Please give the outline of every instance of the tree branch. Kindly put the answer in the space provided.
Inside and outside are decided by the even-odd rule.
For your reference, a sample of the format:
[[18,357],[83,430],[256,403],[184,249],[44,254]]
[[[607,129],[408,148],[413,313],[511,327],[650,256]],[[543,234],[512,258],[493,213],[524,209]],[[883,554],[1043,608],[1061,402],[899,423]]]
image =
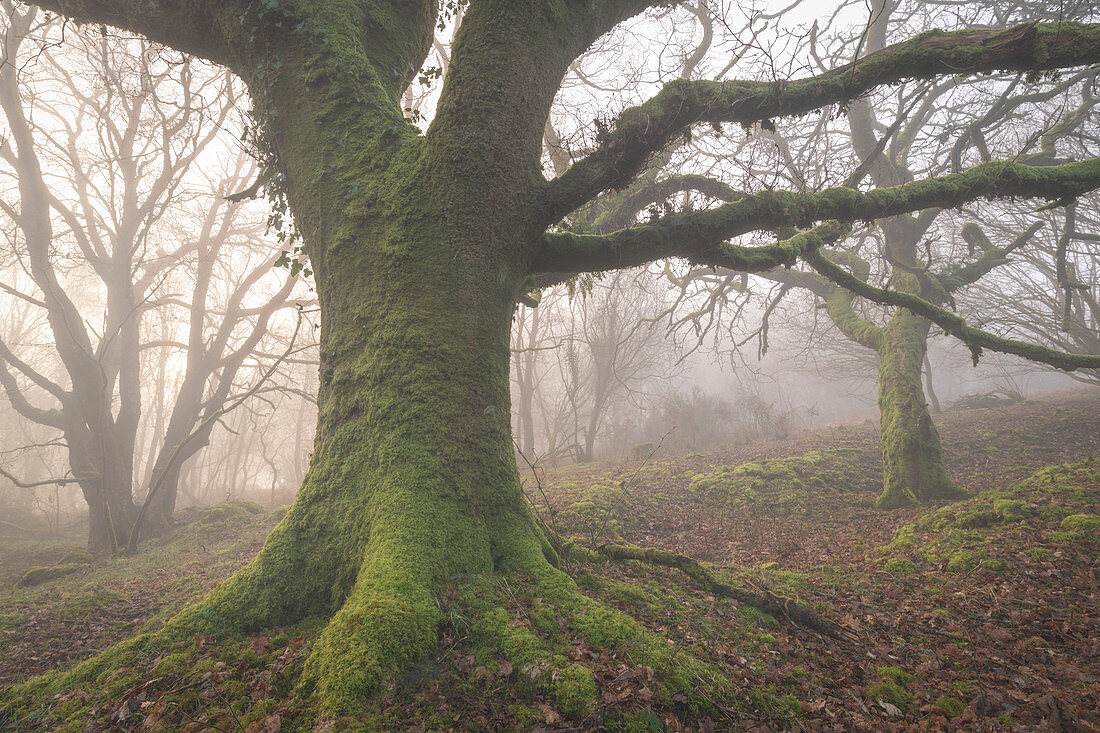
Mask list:
[[251,3],[240,0],[191,0],[187,3],[170,0],[25,0],[30,4],[72,19],[79,23],[105,24],[137,33],[177,50],[230,66],[234,51],[230,47],[228,39],[240,31],[240,18]]
[[976,365],[983,348],[1014,355],[1069,371],[1084,368],[1100,368],[1100,355],[1083,355],[1066,353],[1039,346],[1001,337],[970,326],[959,316],[911,294],[877,288],[852,275],[816,252],[810,251],[802,258],[821,274],[841,287],[880,304],[904,307],[938,325],[947,333],[959,339],[969,347]]
[[13,375],[9,372],[4,364],[0,362],[0,384],[4,389],[12,406],[19,414],[33,422],[62,430],[66,429],[62,413],[57,410],[45,410],[31,405],[22,391]]
[[759,81],[737,80],[723,82],[677,80],[669,83],[651,100],[623,112],[613,129],[603,136],[597,149],[547,185],[542,209],[546,224],[552,224],[608,188],[621,187],[635,175],[649,157],[695,124],[730,122],[748,124],[773,117],[801,114],[830,104],[848,101],[878,86],[902,80],[1001,70],[1041,70],[1083,65],[1100,61],[1100,25],[1073,23],[1042,24],[1030,23],[1002,30],[931,31],[873,53],[851,63],[819,75],[796,80]]
[[47,485],[61,485],[77,483],[80,481],[74,478],[68,479],[50,479],[34,482],[25,482],[20,480],[15,476],[1,467],[0,468],[0,475],[5,478],[17,487],[29,489]]
[[946,292],[950,293],[975,282],[997,267],[1009,262],[1007,255],[1025,245],[1045,223],[1040,220],[1018,236],[1008,245],[1002,248],[995,247],[978,225],[971,222],[963,226],[962,235],[968,243],[978,248],[982,253],[980,257],[974,261],[966,264],[953,266],[940,273],[934,275]]
[[862,192],[843,186],[812,193],[764,191],[706,211],[671,214],[647,224],[604,235],[546,234],[531,271],[538,273],[596,271],[636,266],[667,257],[682,257],[695,264],[720,266],[752,273],[793,264],[800,255],[821,245],[820,235],[832,233],[823,229],[817,236],[806,231],[773,245],[747,247],[728,244],[726,240],[755,230],[810,226],[816,221],[830,220],[842,222],[867,221],[933,207],[954,207],[975,199],[1017,196],[1056,199],[1070,198],[1100,186],[1100,158],[1059,166],[1036,168],[1016,163],[986,163],[960,173]]

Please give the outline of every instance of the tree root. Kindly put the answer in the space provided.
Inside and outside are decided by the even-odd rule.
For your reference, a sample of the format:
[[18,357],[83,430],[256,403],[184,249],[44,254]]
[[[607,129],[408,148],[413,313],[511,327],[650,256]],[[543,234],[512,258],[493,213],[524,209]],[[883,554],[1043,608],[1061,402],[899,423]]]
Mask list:
[[689,557],[656,548],[647,548],[618,544],[606,544],[596,548],[599,552],[614,560],[632,560],[679,569],[694,580],[708,592],[784,616],[793,625],[806,627],[836,640],[854,642],[859,638],[853,631],[830,620],[791,599],[776,595],[766,590],[757,593],[723,584],[699,562]]

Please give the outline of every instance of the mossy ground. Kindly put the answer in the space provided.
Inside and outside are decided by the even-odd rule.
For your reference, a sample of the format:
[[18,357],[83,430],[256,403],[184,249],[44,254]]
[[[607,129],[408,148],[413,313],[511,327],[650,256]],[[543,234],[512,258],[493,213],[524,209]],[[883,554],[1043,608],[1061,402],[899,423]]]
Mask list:
[[253,557],[276,520],[272,513],[233,515],[232,521],[199,522],[200,511],[184,511],[180,518],[193,520],[170,534],[143,545],[141,554],[131,557],[86,559],[72,574],[33,587],[17,588],[12,584],[31,564],[63,562],[83,538],[5,540],[0,543],[0,564],[8,578],[0,603],[0,687],[34,672],[42,672],[83,659],[114,641],[144,629],[158,628],[164,617],[175,612]]
[[1095,507],[1100,491],[1097,482],[1098,467],[1092,461],[1051,466],[1023,481],[927,512],[916,521],[900,527],[891,541],[882,548],[888,570],[903,563],[938,568],[949,573],[969,572],[979,567],[998,572],[1009,572],[1016,563],[1001,550],[1039,535],[1043,547],[1030,547],[1024,561],[1041,559],[1056,546],[1080,544],[1085,551],[1097,541],[1100,518],[1088,511]]
[[864,487],[868,476],[874,476],[874,461],[862,451],[855,449],[820,450],[794,457],[747,463],[732,467],[723,468],[715,472],[695,474],[690,477],[689,490],[714,500],[747,503],[770,508],[782,513],[809,513],[812,509],[815,498],[826,493],[857,493]]
[[[659,460],[635,476],[635,468],[595,467],[591,493],[581,470],[573,470],[561,492],[552,477],[543,484],[554,507],[608,491],[611,516],[630,518],[618,531],[632,543],[672,547],[712,562],[722,581],[784,594],[857,631],[858,643],[840,643],[797,628],[784,617],[709,596],[677,571],[631,563],[603,563],[578,552],[566,567],[584,595],[564,594],[521,573],[454,578],[437,600],[443,620],[437,649],[357,716],[324,720],[301,685],[304,661],[315,647],[324,618],[244,637],[190,637],[171,644],[128,646],[84,685],[58,675],[23,724],[25,730],[264,730],[277,723],[282,731],[323,729],[562,730],[599,726],[611,731],[824,729],[863,730],[1039,727],[1052,717],[1085,723],[1100,696],[1100,669],[1088,646],[1100,617],[1087,589],[1098,550],[1086,516],[1096,514],[1100,485],[1097,464],[1052,467],[1025,481],[1003,482],[958,504],[918,511],[871,512],[877,482],[853,493],[819,492],[811,513],[786,514],[748,503],[710,508],[688,488],[692,474],[714,474],[718,457],[705,454]],[[244,519],[246,524],[197,522],[138,557],[96,562],[86,571],[0,596],[0,672],[9,684],[45,667],[58,667],[142,630],[156,630],[167,614],[246,560],[277,517],[268,513]],[[862,448],[859,430],[845,429],[819,440],[830,448]],[[968,553],[978,564],[952,573],[945,567],[955,553]],[[25,558],[29,565],[60,561],[61,553]],[[739,463],[769,461],[764,445]],[[560,527],[578,529],[577,520],[546,515]],[[810,452],[788,444],[794,457]]]

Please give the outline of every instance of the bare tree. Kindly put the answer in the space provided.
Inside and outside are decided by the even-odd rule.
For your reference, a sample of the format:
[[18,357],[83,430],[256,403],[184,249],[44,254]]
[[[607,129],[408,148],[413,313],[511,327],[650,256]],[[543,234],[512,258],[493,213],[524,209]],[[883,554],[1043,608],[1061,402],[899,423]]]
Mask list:
[[[134,473],[142,411],[142,353],[147,347],[143,325],[157,312],[179,305],[189,312],[190,328],[180,350],[185,362],[181,383],[156,450],[149,486],[154,487],[147,530],[163,529],[171,519],[180,463],[204,445],[212,423],[202,421],[229,398],[239,368],[266,330],[272,311],[286,306],[294,278],[264,296],[257,284],[271,273],[272,256],[233,261],[224,250],[257,242],[262,231],[237,202],[213,199],[231,193],[252,165],[242,156],[215,191],[210,191],[192,236],[169,226],[195,196],[186,178],[196,162],[210,147],[236,102],[228,75],[196,73],[188,59],[163,60],[149,43],[127,49],[105,38],[86,38],[81,52],[96,81],[90,86],[72,71],[77,54],[19,53],[30,37],[48,37],[57,27],[42,21],[34,10],[20,11],[6,2],[5,63],[0,71],[0,103],[12,135],[0,154],[16,184],[16,201],[0,203],[18,232],[14,253],[29,288],[6,288],[7,297],[32,304],[42,312],[63,371],[54,377],[34,367],[7,343],[0,344],[0,379],[11,403],[25,418],[62,432],[72,473],[89,507],[89,546],[94,550],[115,550],[129,543],[141,511],[135,501]],[[245,267],[218,281],[228,288],[219,310],[211,295],[214,268]],[[189,300],[171,293],[181,268],[190,268],[194,278]],[[20,70],[25,62],[36,64],[33,84]],[[152,347],[171,350],[177,346],[171,340]],[[206,433],[187,438],[197,425]],[[43,398],[57,406],[36,407]]]

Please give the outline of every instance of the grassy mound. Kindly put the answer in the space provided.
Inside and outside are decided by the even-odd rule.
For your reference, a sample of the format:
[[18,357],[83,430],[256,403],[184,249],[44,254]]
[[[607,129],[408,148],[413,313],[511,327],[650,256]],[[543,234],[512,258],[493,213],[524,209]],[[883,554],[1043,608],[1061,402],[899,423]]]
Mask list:
[[968,572],[980,567],[995,571],[1006,571],[1011,564],[1002,548],[1021,543],[1021,534],[1039,533],[1043,539],[1042,546],[1032,546],[1028,551],[1037,557],[1054,551],[1055,546],[1072,546],[1081,551],[1095,553],[1100,531],[1100,517],[1093,513],[1100,493],[1100,465],[1090,460],[1079,463],[1051,466],[1008,488],[989,491],[926,513],[914,522],[902,526],[882,552],[889,556],[887,567],[899,568],[902,562],[938,568],[948,573]]
[[724,467],[714,472],[695,474],[690,479],[689,490],[697,494],[728,501],[773,508],[781,513],[796,513],[811,509],[816,496],[825,493],[856,493],[866,490],[868,482],[879,481],[873,459],[864,451],[853,449],[836,449],[810,452],[801,456],[741,464],[735,467]]

